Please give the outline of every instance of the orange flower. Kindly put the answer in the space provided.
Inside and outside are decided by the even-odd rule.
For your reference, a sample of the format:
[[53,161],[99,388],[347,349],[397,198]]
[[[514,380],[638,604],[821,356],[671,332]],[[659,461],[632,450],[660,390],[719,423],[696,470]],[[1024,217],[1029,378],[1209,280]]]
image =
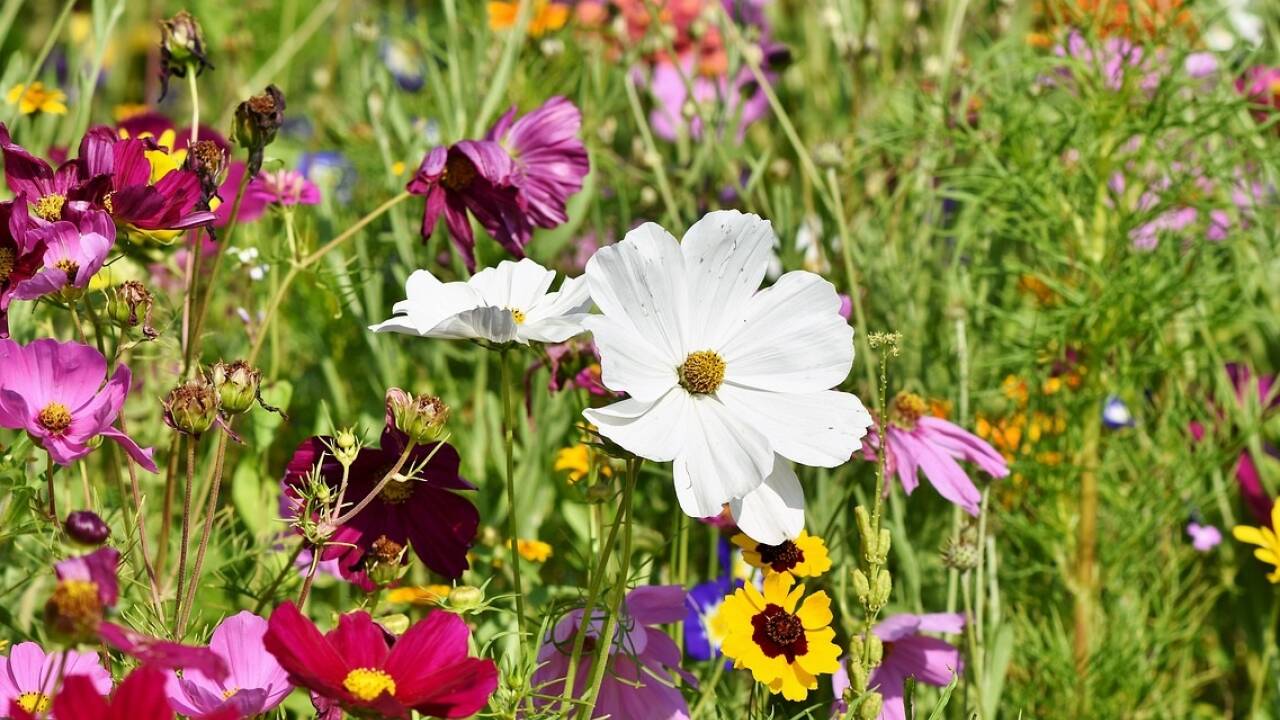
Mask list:
[[[537,37],[562,28],[566,25],[570,11],[569,6],[547,0],[534,0],[532,15],[527,30],[530,36]],[[514,0],[496,0],[488,3],[489,26],[494,31],[514,28],[518,20],[520,3]]]

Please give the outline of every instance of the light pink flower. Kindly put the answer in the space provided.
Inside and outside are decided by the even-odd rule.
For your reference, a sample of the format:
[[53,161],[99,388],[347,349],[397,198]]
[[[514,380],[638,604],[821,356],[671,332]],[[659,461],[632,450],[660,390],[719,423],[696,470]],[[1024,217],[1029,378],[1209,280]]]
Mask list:
[[95,348],[71,342],[61,343],[51,339],[39,339],[23,347],[10,340],[0,340],[0,427],[24,430],[47,451],[54,461],[64,466],[92,452],[92,439],[101,436],[115,441],[141,466],[151,472],[157,472],[151,449],[142,449],[129,437],[113,426],[121,411],[131,383],[131,371],[122,364],[105,384],[107,366],[105,358]]
[[28,300],[59,292],[69,287],[80,289],[86,288],[90,280],[102,267],[109,251],[114,244],[116,235],[114,223],[106,213],[89,209],[82,203],[70,203],[63,215],[67,218],[30,229],[30,239],[36,243],[44,243],[43,268],[32,277],[15,285],[13,297]]
[[1221,533],[1215,526],[1209,525],[1202,525],[1196,522],[1190,522],[1186,528],[1188,536],[1192,538],[1193,547],[1198,551],[1203,553],[1211,550],[1221,543],[1222,537]]
[[[962,672],[963,664],[958,650],[943,640],[919,634],[925,632],[956,634],[962,631],[965,620],[963,614],[936,613],[922,615],[902,614],[891,616],[874,627],[873,632],[884,644],[882,663],[871,673],[868,684],[882,694],[884,702],[879,720],[905,720],[906,716],[903,693],[905,680],[910,677],[919,682],[941,687],[950,683],[954,676]],[[843,662],[832,678],[832,686],[836,699],[834,711],[847,712],[841,697],[850,684]]]
[[[304,175],[293,169],[283,169],[275,171],[263,171],[247,185],[238,213],[237,222],[242,223],[252,222],[260,218],[270,206],[318,205],[321,201],[320,189]],[[233,163],[228,170],[227,177],[221,186],[222,202],[215,211],[215,227],[225,226],[229,222],[235,196],[246,169],[243,163]]]
[[280,704],[293,689],[286,672],[266,649],[263,641],[268,625],[265,619],[246,611],[224,619],[213,632],[209,648],[225,662],[229,670],[229,676],[222,681],[212,679],[195,669],[186,670],[181,677],[169,674],[166,689],[170,704],[180,713],[195,718],[201,718],[230,709],[239,717],[249,717],[268,712]]
[[35,642],[23,642],[12,647],[8,657],[0,656],[0,715],[7,714],[14,704],[28,712],[35,712],[48,704],[53,694],[59,668],[63,668],[63,678],[80,677],[86,678],[100,695],[108,694],[112,687],[112,676],[101,666],[97,654],[66,651],[66,660],[64,665],[61,652],[47,653]]

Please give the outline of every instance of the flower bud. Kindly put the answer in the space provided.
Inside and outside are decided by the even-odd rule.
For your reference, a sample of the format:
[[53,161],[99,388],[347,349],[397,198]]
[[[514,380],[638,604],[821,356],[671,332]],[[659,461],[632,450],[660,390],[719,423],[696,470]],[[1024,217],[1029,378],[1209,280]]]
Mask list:
[[975,543],[963,533],[961,536],[948,539],[942,550],[942,560],[944,565],[949,568],[961,571],[972,570],[978,563],[978,549]]
[[64,530],[69,537],[78,543],[88,546],[97,546],[103,544],[110,535],[110,528],[102,518],[92,511],[83,510],[69,513],[64,522]]
[[850,688],[856,692],[866,689],[869,677],[869,670],[861,663],[861,655],[854,655],[850,656],[847,669],[850,681]]
[[414,443],[423,444],[433,442],[441,436],[450,412],[449,408],[440,398],[424,394],[416,397],[398,388],[391,388],[386,395],[387,415],[392,418],[396,428],[407,435]]
[[261,378],[260,371],[241,360],[228,364],[220,362],[212,367],[212,382],[217,391],[222,409],[229,414],[240,414],[248,411],[253,407],[258,394]]
[[209,430],[217,420],[220,402],[218,392],[211,383],[200,376],[173,388],[163,402],[164,421],[172,428],[189,435],[198,436]]
[[353,430],[346,428],[338,431],[336,435],[333,451],[337,460],[344,466],[350,466],[358,456],[360,449],[360,444],[358,439]]
[[852,583],[855,595],[863,605],[869,604],[870,592],[870,582],[863,570],[859,568],[855,568],[851,574]]
[[880,717],[883,705],[883,698],[878,692],[872,692],[865,695],[857,711],[857,716],[858,720],[876,720]]
[[365,560],[367,573],[371,581],[380,587],[388,585],[400,578],[404,570],[402,562],[406,547],[382,535],[374,541]]
[[483,589],[467,585],[463,585],[453,588],[448,595],[448,604],[451,610],[463,612],[476,609],[484,605],[485,595]]
[[130,280],[119,284],[110,296],[108,302],[108,313],[117,324],[123,327],[137,327],[141,323],[143,335],[153,339],[158,335],[152,326],[152,311],[155,299],[141,282]]
[[878,666],[881,662],[883,658],[883,641],[873,633],[867,636],[865,641],[869,655],[869,660],[872,666]]
[[234,141],[248,151],[249,157],[246,168],[249,177],[255,177],[261,169],[264,148],[273,142],[277,133],[284,121],[285,98],[282,92],[274,85],[269,85],[262,94],[255,95],[240,103],[236,108],[232,134]]
[[196,19],[186,10],[179,12],[171,18],[160,21],[161,39],[160,57],[161,61],[161,100],[166,94],[170,77],[186,77],[188,72],[192,71],[199,75],[204,69],[214,67],[207,57],[201,26]]
[[46,627],[51,635],[70,644],[97,642],[97,632],[105,613],[96,584],[88,580],[66,579],[59,581],[44,607],[44,618]]
[[871,587],[871,591],[869,599],[869,606],[874,609],[879,609],[884,607],[887,603],[891,594],[892,588],[892,583],[889,571],[882,567],[877,573],[874,582]]

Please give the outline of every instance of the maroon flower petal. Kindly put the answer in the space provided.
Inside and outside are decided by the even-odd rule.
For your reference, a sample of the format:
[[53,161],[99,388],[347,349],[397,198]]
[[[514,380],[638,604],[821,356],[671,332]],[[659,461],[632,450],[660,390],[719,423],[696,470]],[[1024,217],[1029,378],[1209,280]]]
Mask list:
[[292,602],[285,602],[274,610],[268,622],[268,630],[264,637],[264,644],[266,648],[289,674],[292,683],[334,698],[348,698],[342,685],[351,667],[308,618],[304,616]]

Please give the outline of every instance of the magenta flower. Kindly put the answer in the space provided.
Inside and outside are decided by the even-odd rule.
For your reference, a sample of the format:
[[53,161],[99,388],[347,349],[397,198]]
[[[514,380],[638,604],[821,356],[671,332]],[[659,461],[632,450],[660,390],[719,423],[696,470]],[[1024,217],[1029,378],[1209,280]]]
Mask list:
[[[695,140],[703,139],[702,117],[696,113],[686,121],[686,106],[690,101],[688,90],[691,84],[693,91],[692,101],[705,107],[714,105],[714,109],[705,113],[711,118],[721,118],[724,126],[733,126],[735,138],[741,143],[749,126],[769,113],[769,103],[750,70],[744,67],[733,77],[724,76],[710,77],[697,72],[694,58],[685,58],[679,67],[668,61],[658,63],[652,68],[648,86],[658,104],[650,114],[650,122],[656,135],[668,141],[674,141],[682,131]],[[725,133],[721,127],[714,134],[719,137]],[[774,79],[770,72],[766,79]]]
[[113,685],[111,675],[100,664],[97,654],[65,651],[66,660],[64,665],[62,652],[47,653],[35,642],[24,642],[13,646],[7,658],[0,655],[0,713],[7,713],[11,707],[17,707],[31,714],[49,710],[59,667],[63,668],[63,678],[68,680],[74,677],[84,677],[100,696],[109,693]]
[[0,338],[8,338],[7,310],[17,286],[35,276],[43,265],[44,247],[41,240],[32,236],[26,201],[19,199],[0,203]]
[[[1238,363],[1228,363],[1225,369],[1235,393],[1237,404],[1246,406],[1250,394],[1254,395],[1264,415],[1274,412],[1280,407],[1280,392],[1273,393],[1276,387],[1275,375],[1256,375],[1248,366]],[[1260,471],[1251,452],[1246,447],[1239,456],[1234,470],[1242,498],[1250,512],[1260,523],[1269,524],[1273,500],[1262,486]],[[1191,421],[1188,426],[1195,442],[1201,442],[1210,430],[1201,421]],[[1215,427],[1219,429],[1229,428],[1230,422],[1221,408],[1214,408]],[[1280,460],[1280,450],[1265,441],[1260,449],[1266,455]]]
[[[882,663],[871,673],[868,684],[883,695],[884,702],[879,720],[905,720],[906,716],[903,693],[905,680],[910,677],[919,682],[941,687],[950,683],[954,677],[962,671],[963,664],[958,650],[943,640],[922,635],[921,632],[954,634],[962,631],[965,620],[963,614],[936,613],[922,615],[900,614],[889,617],[874,627],[873,632],[884,643]],[[833,691],[836,697],[835,711],[848,712],[842,697],[851,684],[843,662],[832,678]]]
[[1255,66],[1248,69],[1236,82],[1236,88],[1250,103],[1261,107],[1254,110],[1254,117],[1260,122],[1266,122],[1280,107],[1280,67]]
[[[499,144],[509,154],[516,169],[515,183],[522,206],[533,225],[545,228],[554,228],[568,221],[565,205],[570,196],[580,191],[590,168],[586,149],[578,136],[582,122],[581,112],[572,102],[556,95],[536,109],[517,119],[514,106],[491,128],[485,139]],[[513,254],[522,257],[523,252],[512,250]]]
[[[674,684],[677,673],[694,687],[697,679],[679,667],[681,656],[678,645],[657,625],[680,622],[686,617],[686,593],[680,586],[650,586],[634,588],[625,598],[625,617],[617,624],[605,674],[591,717],[604,716],[634,720],[687,720],[690,716],[686,701]],[[533,701],[540,708],[556,702],[555,698],[562,694],[575,639],[583,620],[584,610],[578,609],[569,613],[559,621],[544,641],[538,655],[539,666],[530,680],[537,693]],[[573,687],[575,695],[579,697],[590,687],[589,672],[592,656],[599,651],[604,622],[603,610],[597,609],[586,630],[587,634],[582,661],[577,669]]]
[[365,611],[340,615],[337,628],[325,635],[289,601],[273,611],[264,640],[266,649],[277,658],[295,684],[307,688],[327,707],[334,703],[358,715],[409,720],[412,709],[428,717],[467,718],[485,707],[498,682],[497,669],[492,660],[469,657],[468,645],[470,632],[460,616],[437,610],[412,626],[389,647],[387,634]]
[[[889,409],[890,417],[886,428],[888,452],[886,459],[886,471],[896,473],[906,493],[910,495],[918,485],[918,472],[922,470],[926,478],[945,499],[973,515],[978,514],[982,495],[957,460],[972,462],[993,478],[1004,478],[1010,473],[1004,458],[982,439],[947,420],[927,415],[925,401],[917,395],[905,392],[898,395]],[[873,427],[866,440],[866,455],[873,457],[870,449],[880,449],[880,440]]]
[[531,237],[532,227],[521,206],[515,176],[517,169],[507,152],[497,143],[489,141],[462,141],[448,148],[436,147],[427,153],[414,177],[406,186],[407,191],[426,198],[421,234],[429,239],[442,213],[454,244],[471,271],[475,269],[474,238],[468,217],[468,212],[505,248],[518,257],[523,257],[523,248]]
[[114,244],[116,231],[110,217],[104,212],[92,209],[82,201],[70,202],[63,215],[68,219],[55,221],[31,230],[30,235],[33,241],[44,243],[43,267],[38,273],[16,285],[12,296],[18,299],[29,300],[62,292],[69,289],[83,290],[105,262],[109,251]]
[[[414,552],[428,568],[448,578],[457,579],[468,566],[467,555],[480,521],[476,507],[457,492],[476,488],[459,475],[460,457],[451,445],[416,445],[401,472],[407,476],[415,467],[418,471],[404,480],[392,480],[376,497],[335,533],[320,560],[339,560],[345,576],[358,576],[369,553],[381,538],[402,546],[411,544]],[[367,496],[388,471],[394,467],[405,447],[407,437],[389,417],[378,448],[362,448],[351,468],[344,503],[344,511]],[[293,505],[299,497],[298,487],[318,464],[321,477],[328,483],[336,497],[342,482],[342,467],[332,455],[333,438],[315,437],[302,441],[286,469],[282,490]],[[297,512],[291,508],[287,515]]]
[[59,220],[68,201],[97,201],[105,191],[108,179],[88,173],[84,161],[80,159],[68,160],[55,169],[50,164],[13,142],[6,127],[0,122],[0,149],[3,153],[6,183],[15,196],[26,200],[33,215],[47,221]]
[[179,712],[193,718],[201,718],[230,709],[238,719],[264,714],[278,706],[293,689],[284,670],[274,656],[267,652],[263,641],[268,625],[266,620],[246,611],[224,619],[213,632],[209,649],[224,661],[230,672],[225,680],[214,680],[193,669],[186,670],[181,677],[171,674],[168,679],[166,691],[172,706]]
[[99,436],[116,441],[134,461],[150,472],[157,472],[151,449],[142,449],[128,436],[113,426],[123,407],[132,377],[129,369],[122,364],[105,384],[107,366],[105,358],[94,348],[71,342],[61,343],[51,339],[39,339],[23,347],[9,340],[0,341],[0,427],[24,430],[47,451],[54,461],[65,466],[90,453],[92,440]]
[[[60,717],[66,720],[173,720],[174,714],[164,696],[164,676],[153,668],[142,667],[131,672],[118,687],[113,697],[108,700],[98,689],[94,681],[82,675],[67,678],[52,704],[53,717]],[[43,716],[17,708],[9,710],[15,720],[35,720]],[[234,720],[234,716],[221,715],[204,720]]]
[[[236,222],[252,222],[260,218],[270,206],[318,205],[321,201],[320,189],[305,176],[295,170],[280,170],[272,172],[262,172],[247,184]],[[215,227],[223,227],[229,223],[235,196],[246,169],[244,163],[237,162],[230,164],[226,179],[221,186],[220,193],[222,201],[215,210]]]
[[1221,533],[1215,526],[1205,525],[1192,521],[1186,526],[1186,532],[1191,539],[1194,549],[1202,553],[1208,552],[1221,543],[1222,537]]

